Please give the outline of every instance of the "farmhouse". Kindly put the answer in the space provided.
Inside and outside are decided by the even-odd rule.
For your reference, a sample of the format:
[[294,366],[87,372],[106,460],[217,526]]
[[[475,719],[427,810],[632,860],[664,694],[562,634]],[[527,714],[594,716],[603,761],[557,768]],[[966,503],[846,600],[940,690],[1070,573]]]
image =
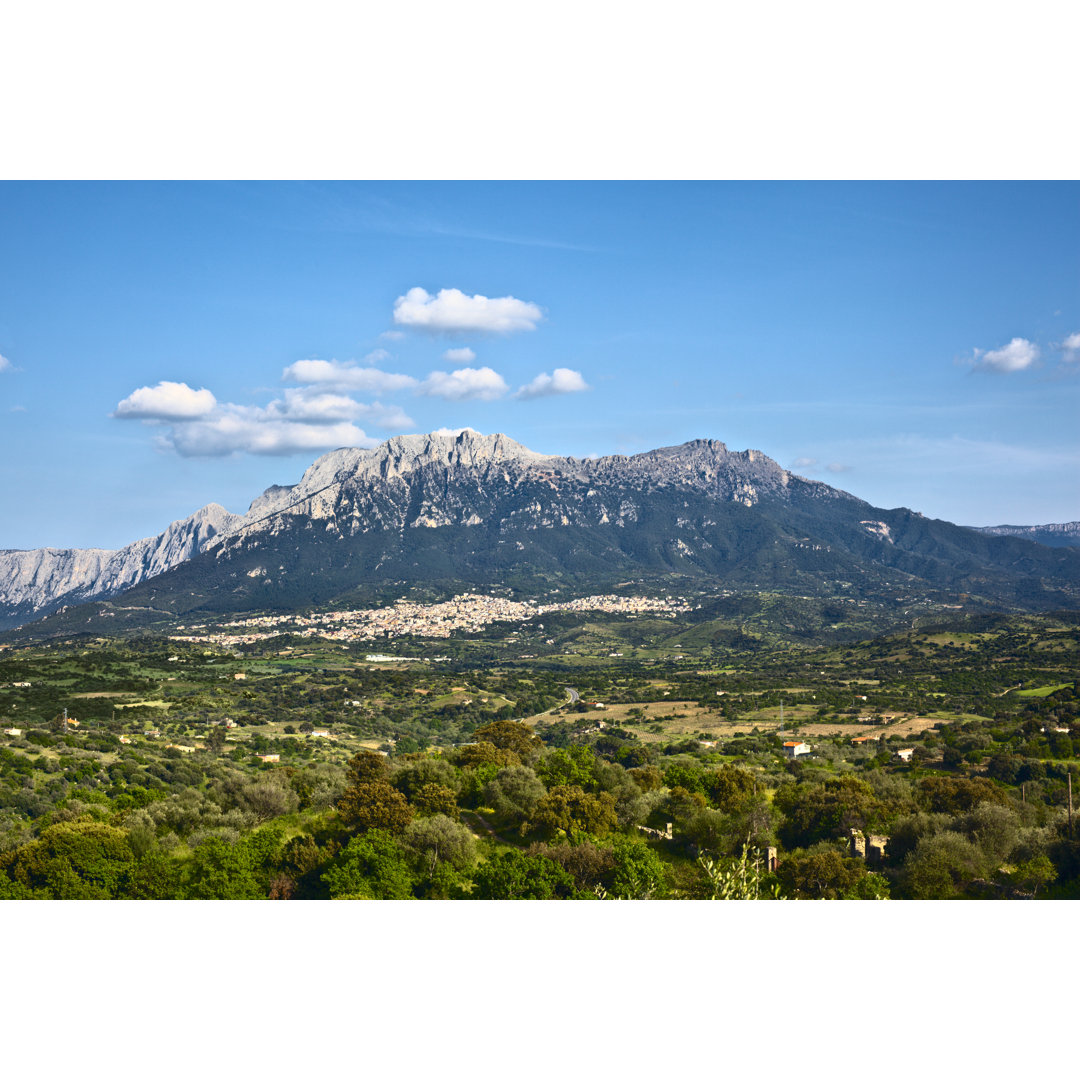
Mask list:
[[784,752],[788,757],[793,758],[810,753],[812,749],[810,745],[802,741],[786,741],[783,745]]

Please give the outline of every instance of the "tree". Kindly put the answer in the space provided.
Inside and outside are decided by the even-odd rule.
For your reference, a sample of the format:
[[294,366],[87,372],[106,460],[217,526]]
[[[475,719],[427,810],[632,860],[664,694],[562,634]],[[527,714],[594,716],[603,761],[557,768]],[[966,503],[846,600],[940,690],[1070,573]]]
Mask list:
[[674,762],[665,769],[663,776],[664,784],[671,788],[680,787],[693,793],[703,793],[705,789],[703,771],[698,765],[681,762]]
[[575,844],[564,842],[556,844],[532,843],[526,851],[526,855],[543,857],[558,864],[571,875],[578,890],[594,893],[598,886],[610,885],[610,876],[616,865],[613,849],[586,840]]
[[371,751],[363,750],[350,759],[346,766],[346,775],[349,782],[353,784],[371,783],[388,780],[390,770],[387,758],[383,755]]
[[434,757],[424,757],[419,760],[406,762],[394,770],[391,779],[392,784],[411,800],[419,789],[427,785],[434,784],[450,789],[455,794],[461,787],[460,777],[457,769],[447,761]]
[[390,834],[374,827],[363,836],[354,837],[321,876],[333,899],[411,899],[414,879],[405,853]]
[[204,841],[193,850],[193,881],[188,895],[196,899],[264,899],[267,894],[267,883],[261,880],[259,852],[247,839],[231,843],[217,835]]
[[545,756],[536,766],[536,774],[547,787],[572,785],[587,790],[595,790],[598,785],[598,761],[591,748],[587,746],[578,745],[555,750]]
[[629,769],[629,774],[642,792],[647,793],[659,789],[663,783],[663,777],[659,768],[654,765],[643,765]]
[[421,818],[411,823],[402,834],[401,843],[405,848],[414,852],[422,861],[426,875],[432,878],[439,863],[444,862],[459,870],[467,869],[475,863],[476,857],[475,839],[469,829],[442,813],[429,817]]
[[490,741],[480,741],[463,746],[456,751],[455,760],[460,768],[473,768],[485,765],[490,765],[500,768],[519,766],[521,762],[521,758],[511,750],[497,747]]
[[355,783],[346,788],[336,804],[336,809],[342,821],[349,827],[362,830],[379,829],[392,833],[400,833],[412,820],[413,812],[404,795],[385,781]]
[[968,811],[981,802],[1008,803],[1008,796],[991,781],[983,777],[959,777],[938,776],[924,778],[919,785],[921,799],[931,812],[958,814]]
[[785,816],[778,829],[780,839],[786,848],[809,847],[821,841],[847,837],[851,828],[864,829],[882,809],[869,784],[855,777],[847,775],[828,779],[822,783],[801,783],[782,786],[776,793],[774,804]]
[[495,855],[479,867],[474,876],[475,888],[471,895],[476,899],[493,900],[578,898],[572,877],[560,866],[548,859],[512,850]]
[[666,893],[668,881],[668,870],[654,850],[644,843],[624,837],[617,837],[613,844],[614,867],[611,876],[611,890],[619,899],[645,899],[662,898]]
[[477,728],[474,734],[477,741],[486,741],[499,748],[513,752],[523,760],[533,756],[542,748],[542,743],[530,730],[527,726],[519,722],[507,720],[498,720]]
[[559,786],[551,789],[537,804],[531,817],[532,829],[550,837],[561,834],[573,838],[581,834],[589,834],[601,837],[616,829],[618,824],[614,797],[609,793],[590,794],[575,786]]
[[865,863],[861,859],[844,857],[834,848],[821,848],[813,851],[792,853],[784,858],[778,867],[776,873],[785,896],[794,899],[837,899],[846,897],[867,872]]
[[137,860],[129,875],[124,896],[131,899],[175,900],[183,898],[180,868],[174,860],[160,850],[151,850]]
[[256,822],[262,822],[295,811],[299,804],[299,798],[294,791],[271,779],[259,779],[247,784],[240,790],[238,798],[241,807],[254,815]]
[[901,884],[907,895],[914,899],[952,899],[961,895],[970,881],[979,874],[979,852],[963,835],[953,831],[945,831],[921,838],[915,850],[908,855],[904,862],[901,875]]
[[420,815],[441,815],[455,820],[459,819],[460,814],[454,790],[448,787],[435,783],[427,783],[420,787],[412,796],[412,804],[416,813]]
[[6,856],[8,875],[12,881],[39,895],[54,899],[114,899],[124,895],[135,860],[125,830],[97,822],[78,821],[55,824],[42,831],[40,838]]
[[726,763],[704,777],[703,785],[706,793],[717,808],[726,813],[731,813],[740,809],[755,793],[756,783],[754,776],[746,770]]
[[1030,890],[1033,896],[1037,895],[1039,887],[1052,883],[1057,877],[1057,870],[1047,855],[1041,854],[1017,865],[1012,876],[1015,881],[1025,890]]
[[493,779],[486,784],[483,790],[484,803],[492,807],[498,816],[508,821],[519,823],[528,819],[547,790],[532,768],[520,766],[500,770]]
[[206,748],[217,753],[224,748],[226,741],[225,731],[219,726],[213,726],[205,738]]

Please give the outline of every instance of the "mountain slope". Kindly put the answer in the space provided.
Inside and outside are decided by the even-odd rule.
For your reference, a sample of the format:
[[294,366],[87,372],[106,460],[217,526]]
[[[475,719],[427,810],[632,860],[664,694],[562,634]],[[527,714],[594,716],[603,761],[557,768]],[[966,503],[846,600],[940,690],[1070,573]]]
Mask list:
[[64,605],[81,603],[90,599],[111,597],[144,580],[162,573],[204,550],[241,519],[216,504],[209,504],[185,520],[174,522],[159,536],[139,540],[118,551],[99,549],[40,549],[28,551],[0,550],[0,628],[16,625],[45,615]]
[[1032,540],[1045,546],[1058,547],[1080,547],[1080,521],[1032,526],[1023,526],[1005,525],[981,528],[977,531],[992,535],[1011,536]]
[[[213,527],[190,544],[191,557],[152,577],[145,574],[108,613],[115,626],[146,616],[267,610],[285,611],[366,597],[420,583],[445,588],[499,584],[535,594],[559,585],[583,591],[608,588],[628,578],[677,578],[717,589],[766,589],[894,603],[899,595],[953,599],[963,593],[981,604],[1029,610],[1080,606],[1080,552],[982,533],[901,509],[881,510],[838,489],[796,476],[755,450],[732,452],[715,440],[701,440],[628,457],[577,459],[536,454],[502,435],[483,436],[467,430],[459,435],[399,436],[371,450],[343,449],[322,456],[294,486],[269,488],[241,518],[216,508]],[[98,610],[80,610],[52,626],[100,627]],[[116,617],[121,610],[145,614]]]

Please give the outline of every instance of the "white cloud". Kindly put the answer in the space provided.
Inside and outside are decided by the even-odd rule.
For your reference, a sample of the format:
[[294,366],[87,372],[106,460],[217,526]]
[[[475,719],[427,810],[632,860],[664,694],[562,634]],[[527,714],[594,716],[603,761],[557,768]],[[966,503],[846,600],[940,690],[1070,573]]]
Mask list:
[[434,296],[417,286],[395,300],[393,316],[395,324],[433,332],[478,331],[504,333],[534,329],[542,317],[541,309],[536,304],[511,297],[491,298],[480,295],[469,296],[458,289],[442,289]]
[[214,402],[211,394],[211,408],[204,413],[182,412],[185,403],[194,408],[187,396],[167,388],[164,394],[144,388],[122,402],[114,416],[130,416],[167,422],[170,427],[157,438],[158,447],[172,450],[186,457],[218,457],[241,453],[272,455],[323,451],[343,446],[373,446],[378,443],[353,422],[360,419],[386,429],[401,430],[415,426],[411,418],[398,406],[359,402],[344,394],[328,392],[320,387],[288,387],[280,398],[261,406]]
[[460,428],[450,428],[444,427],[436,429],[432,434],[448,437],[457,437],[467,431],[476,434],[481,434],[472,428],[467,426]]
[[580,372],[565,368],[555,368],[552,374],[542,373],[538,375],[529,383],[519,388],[514,397],[525,400],[547,396],[579,392],[589,389]]
[[420,392],[427,396],[440,397],[449,400],[494,400],[504,395],[509,388],[503,378],[489,367],[458,369],[450,373],[438,371],[433,371],[421,385]]
[[377,364],[385,361],[391,358],[391,354],[388,350],[381,348],[377,348],[363,356],[363,362],[369,364]]
[[357,418],[365,420],[383,429],[398,431],[416,427],[415,421],[398,406],[394,405],[384,405],[378,401],[370,404],[359,404]]
[[369,447],[377,445],[378,440],[368,437],[363,430],[349,422],[329,423],[309,423],[267,418],[264,410],[227,405],[218,415],[175,425],[159,442],[186,457],[222,457],[242,452],[260,455],[284,455],[297,452],[325,451],[345,446]]
[[475,351],[468,347],[447,349],[443,354],[443,359],[449,362],[466,363],[473,361],[476,357]]
[[818,465],[818,459],[809,457],[799,457],[793,461],[792,466],[793,469],[808,469]]
[[0,372],[8,371],[13,369],[12,362],[2,355],[0,355]]
[[284,391],[284,400],[271,402],[266,408],[266,416],[299,422],[328,423],[356,419],[365,407],[348,396],[318,391],[312,392],[307,388],[289,388]]
[[1062,344],[1063,358],[1066,362],[1073,362],[1080,361],[1080,331],[1067,336]]
[[322,360],[300,360],[283,369],[282,381],[306,384],[318,384],[338,389],[375,393],[384,393],[417,387],[418,380],[409,375],[386,372],[374,367],[367,367]]
[[1024,370],[1034,365],[1040,356],[1039,347],[1026,339],[1017,337],[1012,339],[1009,344],[999,349],[984,352],[978,349],[974,350],[974,369],[997,373],[1011,373]]
[[832,462],[827,465],[826,468],[830,473],[844,473],[852,470],[852,466],[837,462]]
[[203,416],[211,412],[217,404],[214,395],[207,389],[194,390],[185,383],[162,381],[154,387],[142,387],[134,391],[117,405],[113,417],[129,419],[187,420]]

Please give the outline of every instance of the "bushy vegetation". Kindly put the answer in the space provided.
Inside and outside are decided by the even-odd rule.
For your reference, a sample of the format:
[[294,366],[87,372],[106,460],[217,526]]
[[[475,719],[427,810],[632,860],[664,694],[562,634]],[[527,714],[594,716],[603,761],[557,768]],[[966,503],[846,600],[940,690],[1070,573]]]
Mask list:
[[[1026,617],[928,626],[873,640],[814,648],[746,649],[711,643],[708,652],[660,661],[618,657],[577,664],[570,676],[561,661],[509,664],[504,660],[380,665],[344,649],[277,641],[272,648],[212,652],[164,641],[83,642],[0,653],[0,741],[0,898],[434,899],[793,898],[909,899],[1074,897],[1080,895],[1080,824],[1070,820],[1069,790],[1080,778],[1080,635],[1070,619]],[[803,741],[812,752],[792,759],[783,743]]]

